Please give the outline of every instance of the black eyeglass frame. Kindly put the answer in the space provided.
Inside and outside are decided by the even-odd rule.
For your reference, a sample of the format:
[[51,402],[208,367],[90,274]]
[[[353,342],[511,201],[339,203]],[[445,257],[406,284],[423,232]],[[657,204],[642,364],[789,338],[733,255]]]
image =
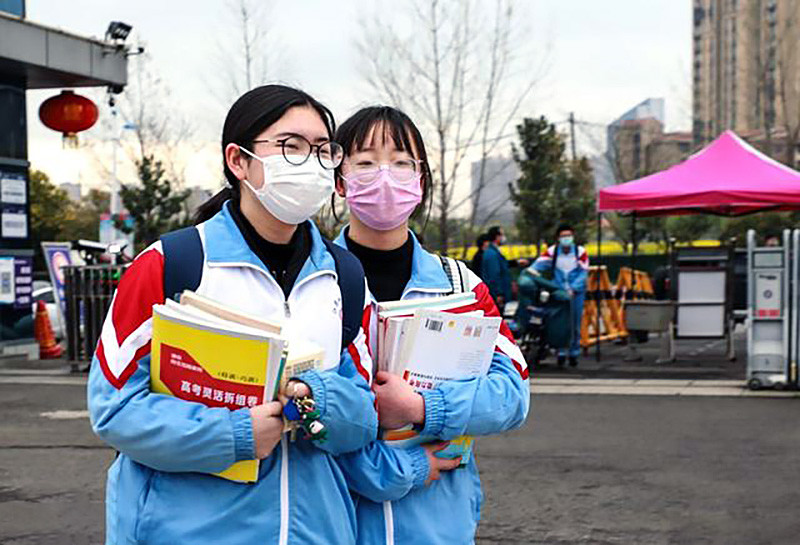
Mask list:
[[[341,145],[333,141],[328,141],[321,144],[312,144],[308,139],[299,134],[295,134],[282,139],[263,139],[253,140],[251,144],[264,143],[281,143],[281,152],[285,160],[293,165],[298,166],[306,163],[316,147],[316,156],[319,163],[325,170],[333,170],[340,166],[344,159],[344,151]],[[286,142],[293,139],[300,139],[308,145],[308,153],[303,160],[298,163],[288,157],[298,157],[298,155],[286,154]],[[322,146],[331,146],[331,158],[335,157],[335,145],[340,150],[338,163],[329,166],[325,165],[321,157]]]

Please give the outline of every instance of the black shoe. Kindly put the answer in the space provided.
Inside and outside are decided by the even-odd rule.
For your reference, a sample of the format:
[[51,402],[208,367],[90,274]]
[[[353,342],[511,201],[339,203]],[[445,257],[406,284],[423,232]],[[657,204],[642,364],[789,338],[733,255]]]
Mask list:
[[566,358],[563,356],[558,356],[557,359],[557,363],[558,367],[564,367],[566,362]]
[[578,358],[574,356],[571,356],[569,359],[569,365],[572,367],[577,367],[578,365]]

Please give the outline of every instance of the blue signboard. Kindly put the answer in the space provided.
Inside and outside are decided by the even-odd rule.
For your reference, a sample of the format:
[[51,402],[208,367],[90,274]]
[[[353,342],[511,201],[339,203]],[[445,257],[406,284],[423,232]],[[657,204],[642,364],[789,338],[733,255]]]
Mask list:
[[65,318],[66,314],[65,285],[65,275],[62,267],[72,265],[71,256],[71,244],[68,242],[43,242],[42,247],[44,256],[48,269],[53,289],[54,295],[57,301],[62,323],[66,323]]
[[31,309],[33,288],[32,283],[33,257],[20,257],[18,256],[14,258],[14,276],[15,292],[14,309]]
[[20,17],[25,17],[25,0],[0,0],[0,11],[4,12]]

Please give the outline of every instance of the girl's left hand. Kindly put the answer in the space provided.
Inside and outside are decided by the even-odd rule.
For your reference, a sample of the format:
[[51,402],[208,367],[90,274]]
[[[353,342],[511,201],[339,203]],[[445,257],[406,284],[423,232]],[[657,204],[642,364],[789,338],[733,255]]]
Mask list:
[[283,406],[287,404],[290,399],[306,397],[312,395],[311,389],[304,382],[297,380],[289,380],[279,394],[279,400]]
[[382,428],[390,430],[401,428],[409,424],[423,424],[425,420],[425,407],[424,398],[418,393],[404,380],[398,376],[384,371],[376,373],[373,389],[376,395],[379,419]]

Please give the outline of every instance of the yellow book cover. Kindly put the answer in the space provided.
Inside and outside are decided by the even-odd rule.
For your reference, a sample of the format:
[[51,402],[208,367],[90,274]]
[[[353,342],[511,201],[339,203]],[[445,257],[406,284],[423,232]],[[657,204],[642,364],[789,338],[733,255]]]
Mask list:
[[[235,410],[260,404],[273,399],[276,395],[286,358],[287,344],[285,340],[255,329],[230,322],[204,320],[197,314],[182,314],[178,305],[154,305],[153,310],[153,326],[150,375],[152,391],[203,404],[210,407],[222,407]],[[243,482],[255,482],[258,477],[258,460],[239,461],[217,475],[226,479]]]

